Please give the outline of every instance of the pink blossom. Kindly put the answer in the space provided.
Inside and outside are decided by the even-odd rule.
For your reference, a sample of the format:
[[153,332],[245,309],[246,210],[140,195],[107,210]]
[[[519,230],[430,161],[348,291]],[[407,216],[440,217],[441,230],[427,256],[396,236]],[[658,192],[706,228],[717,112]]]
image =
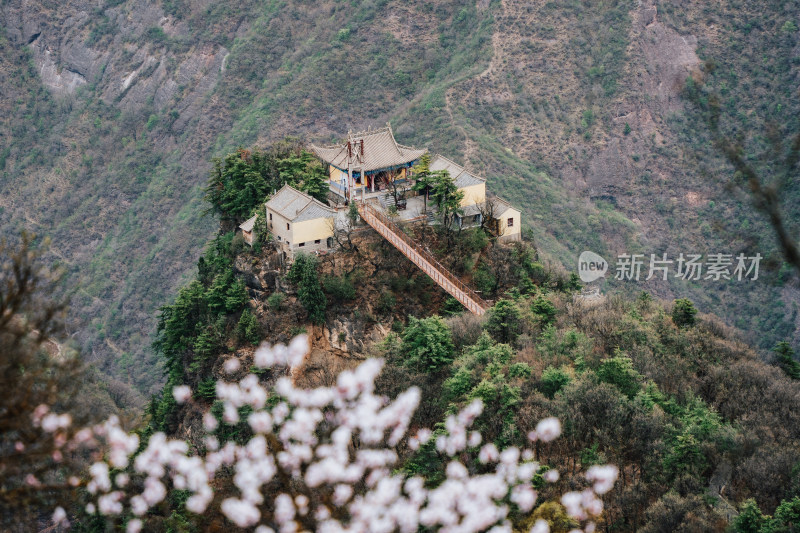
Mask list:
[[230,375],[236,373],[240,369],[241,365],[239,360],[235,358],[228,358],[223,364],[223,369],[225,373]]
[[40,404],[33,410],[32,417],[34,425],[38,427],[40,424],[43,416],[49,412],[49,406],[45,404]]
[[582,507],[582,495],[578,492],[569,492],[562,495],[561,502],[564,507],[565,507],[567,514],[577,519],[582,520],[586,518],[585,514]]
[[53,413],[48,413],[41,420],[41,426],[44,431],[51,433],[56,431],[62,428],[66,428],[70,426],[72,421],[71,416],[68,414],[57,415]]
[[123,509],[121,502],[123,497],[123,493],[119,491],[116,491],[108,494],[105,494],[98,498],[98,508],[101,514],[106,515],[118,515],[122,513]]
[[482,447],[479,453],[479,461],[484,464],[497,461],[499,458],[499,452],[496,447],[493,443],[489,443]]
[[218,426],[218,422],[215,416],[209,412],[204,413],[203,418],[203,423],[204,427],[207,432],[214,432]]
[[126,529],[126,533],[138,533],[142,530],[143,524],[140,519],[133,519],[128,522]]
[[248,416],[248,423],[255,433],[269,433],[272,429],[272,417],[267,411],[257,411]]
[[593,489],[598,494],[604,494],[611,490],[618,476],[619,472],[618,468],[614,465],[607,465],[601,466],[597,465],[589,468],[586,473],[586,479],[594,482]]
[[532,527],[529,533],[549,533],[550,531],[549,524],[546,520],[538,519]]
[[544,442],[549,442],[561,435],[561,425],[558,419],[554,417],[550,417],[542,420],[536,425],[535,435],[538,439]]
[[[340,373],[334,387],[322,387],[309,391],[295,388],[290,377],[280,378],[269,393],[252,373],[235,382],[218,381],[216,394],[223,404],[223,419],[230,424],[238,421],[240,407],[253,407],[247,421],[255,435],[243,445],[228,441],[221,449],[213,433],[219,424],[209,412],[203,415],[205,447],[192,456],[187,442],[168,438],[162,433],[152,434],[145,449],[134,458],[133,471],[144,478],[144,492],[125,499],[120,491],[110,493],[109,465],[126,462],[138,447],[138,441],[126,436],[114,418],[94,429],[110,443],[106,462],[91,466],[89,488],[104,515],[128,512],[140,517],[166,497],[167,486],[187,491],[186,510],[204,514],[215,499],[211,484],[222,467],[230,467],[238,494],[221,502],[221,512],[239,527],[254,527],[259,523],[261,506],[274,509],[272,517],[280,533],[296,532],[300,526],[298,516],[313,517],[319,533],[341,533],[345,531],[395,531],[415,533],[421,526],[443,531],[484,532],[510,532],[509,512],[530,512],[538,497],[530,482],[541,469],[531,449],[508,448],[502,451],[489,442],[478,451],[482,474],[473,475],[457,457],[472,464],[471,452],[483,442],[480,433],[469,428],[484,409],[479,399],[445,420],[444,429],[436,438],[436,449],[447,464],[445,481],[436,488],[428,490],[421,475],[406,479],[401,473],[393,473],[398,461],[396,446],[405,437],[422,393],[413,387],[392,400],[374,394],[375,382],[384,362],[370,358],[356,368]],[[307,336],[288,345],[260,346],[254,358],[256,366],[295,367],[301,364],[308,350]],[[602,503],[592,490],[564,495],[562,502],[582,520],[602,512]],[[560,435],[560,425],[556,419],[542,419],[532,437],[546,442]],[[302,491],[279,495],[264,489],[278,474]],[[334,492],[327,506],[305,495],[307,490]],[[408,442],[413,447],[429,441],[434,434],[422,428]],[[594,470],[586,477],[602,490],[609,472]],[[116,487],[133,486],[124,473],[114,477]],[[553,469],[543,474],[548,481],[557,481],[558,473]],[[547,531],[546,521],[531,528],[536,533]],[[279,398],[277,405],[266,406],[269,394]],[[257,533],[275,533],[266,526],[258,526]],[[266,445],[275,436],[280,446]]]
[[191,398],[191,388],[186,385],[181,385],[173,388],[172,393],[175,400],[178,404],[183,404]]
[[59,506],[55,510],[52,516],[52,521],[56,524],[61,524],[65,522],[68,524],[67,519],[67,515],[64,509]]
[[241,528],[251,527],[259,521],[260,517],[260,511],[252,503],[234,498],[226,498],[221,505],[221,509],[227,518]]
[[274,516],[276,521],[280,524],[285,524],[294,518],[295,514],[295,510],[294,503],[291,497],[286,494],[278,494],[275,499],[275,507]]
[[524,514],[530,511],[535,503],[537,498],[537,493],[528,485],[518,485],[512,489],[511,498],[510,496],[511,501],[518,505],[520,509]]

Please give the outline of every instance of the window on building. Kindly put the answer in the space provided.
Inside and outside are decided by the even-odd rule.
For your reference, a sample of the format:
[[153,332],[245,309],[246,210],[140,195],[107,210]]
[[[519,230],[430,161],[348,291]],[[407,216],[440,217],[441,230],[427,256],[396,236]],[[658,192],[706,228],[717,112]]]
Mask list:
[[300,242],[298,246],[300,247],[304,247],[305,246],[305,242]]
[[512,218],[508,218],[507,221],[507,226],[509,227],[513,227],[514,223],[514,219]]
[[333,239],[332,237],[328,237],[326,243],[328,248],[331,248],[333,245]]
[[272,219],[272,215],[270,212],[269,217],[270,222]]
[[290,228],[289,223],[286,224],[286,229],[289,230]]
[[316,243],[314,244],[319,244],[321,243],[321,239],[318,239],[314,241]]

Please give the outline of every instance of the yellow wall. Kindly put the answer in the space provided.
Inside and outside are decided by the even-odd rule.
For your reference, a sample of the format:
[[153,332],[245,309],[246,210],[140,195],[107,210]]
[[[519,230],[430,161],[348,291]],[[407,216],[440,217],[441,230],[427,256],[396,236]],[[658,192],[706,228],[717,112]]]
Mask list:
[[[285,245],[287,244],[287,239],[290,243],[292,240],[292,236],[291,225],[287,219],[267,208],[267,218],[268,228],[275,238],[276,240]],[[289,223],[289,229],[287,230],[287,223]],[[270,214],[272,218],[270,221]]]
[[334,217],[333,215],[329,218],[321,218],[295,223],[292,225],[293,235],[292,245],[296,245],[303,242],[312,243],[316,240],[324,240],[333,235],[332,224]]
[[461,207],[472,205],[484,202],[486,197],[485,190],[485,183],[468,186],[460,189],[459,190],[464,192],[464,196],[461,202]]
[[[507,237],[512,235],[521,234],[521,217],[520,212],[512,208],[510,208],[500,215],[496,215],[499,221],[499,225],[498,230],[501,237]],[[513,218],[513,225],[508,228],[508,219]]]
[[344,179],[345,183],[347,180],[347,173],[342,171],[331,165],[329,167],[329,174],[330,180],[339,183]]

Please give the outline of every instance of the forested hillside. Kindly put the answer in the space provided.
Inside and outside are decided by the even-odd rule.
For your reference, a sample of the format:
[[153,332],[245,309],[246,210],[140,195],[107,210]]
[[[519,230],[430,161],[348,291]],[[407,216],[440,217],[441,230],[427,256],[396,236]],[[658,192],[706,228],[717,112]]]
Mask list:
[[[519,207],[542,255],[573,269],[577,254],[588,248],[610,259],[621,253],[760,253],[765,256],[761,278],[755,283],[728,282],[606,283],[603,290],[636,295],[642,288],[667,299],[689,296],[702,311],[717,313],[765,349],[784,339],[798,346],[797,289],[774,244],[770,227],[745,198],[734,197],[721,185],[733,172],[710,146],[702,117],[680,96],[688,75],[704,80],[723,97],[726,132],[747,134],[746,153],[771,174],[769,139],[797,134],[800,7],[793,3],[701,2],[439,2],[361,1],[211,3],[201,0],[20,2],[3,3],[0,43],[0,232],[10,237],[24,227],[52,240],[51,259],[68,269],[62,289],[72,300],[71,333],[85,356],[107,372],[112,396],[125,403],[131,388],[146,395],[159,389],[162,369],[149,347],[155,331],[156,310],[195,273],[195,258],[217,227],[200,200],[213,156],[293,135],[324,141],[391,120],[399,142],[441,152],[487,176],[490,187]],[[783,189],[787,221],[799,221],[797,180]],[[717,63],[712,75],[702,74],[705,59]]]
[[[304,511],[327,505],[336,520],[351,522],[375,515],[405,523],[392,513],[388,494],[367,503],[370,513],[363,513],[359,497],[323,481],[335,473],[332,449],[344,443],[352,456],[374,465],[380,456],[372,448],[384,433],[353,440],[335,411],[350,405],[366,419],[373,401],[354,400],[356,391],[372,394],[372,388],[357,378],[372,367],[380,406],[392,398],[403,404],[412,386],[420,403],[402,430],[410,429],[408,438],[388,437],[391,472],[406,480],[418,476],[427,488],[458,495],[453,479],[490,472],[492,449],[505,465],[541,431],[540,420],[561,420],[560,438],[534,442],[536,468],[534,506],[512,496],[504,531],[529,531],[541,519],[553,533],[572,531],[585,521],[560,495],[583,488],[590,468],[611,464],[620,477],[591,517],[602,531],[717,531],[778,533],[800,525],[800,366],[787,342],[778,345],[771,365],[714,315],[699,314],[690,299],[663,302],[642,291],[637,297],[581,298],[576,276],[546,266],[532,242],[496,243],[479,228],[455,232],[441,226],[413,225],[405,229],[455,272],[475,285],[494,304],[483,317],[468,313],[383,239],[353,218],[336,236],[342,249],[322,256],[298,254],[288,271],[281,270],[273,260],[277,246],[264,235],[251,247],[223,225],[198,262],[198,274],[160,314],[156,347],[168,370],[168,385],[148,406],[140,457],[126,471],[136,488],[144,484],[145,511],[131,498],[131,510],[144,530],[206,530],[296,520],[310,530],[321,530],[328,515]],[[177,480],[169,496],[152,488],[165,472],[148,466],[165,446],[163,431],[191,455],[216,463],[237,445],[238,467],[217,472],[208,495]],[[249,169],[266,184],[291,157],[280,147],[261,153],[236,152],[215,164],[222,176],[245,175]],[[212,178],[209,199],[224,221],[252,204],[246,194],[222,204],[235,182]],[[118,511],[102,511],[81,518],[81,527],[95,532],[132,518],[123,504]],[[484,407],[471,423],[470,443],[458,448],[456,423],[447,416],[468,411],[477,399]],[[264,441],[285,473],[273,476],[273,467],[249,465]],[[281,512],[279,500],[289,493],[299,502],[297,517]],[[271,356],[269,346],[288,342],[303,334],[300,351],[278,347]],[[125,503],[126,485],[101,490]],[[370,475],[368,479],[389,478],[389,468]],[[455,453],[447,452],[441,440],[452,438]],[[300,430],[319,424],[305,442]],[[281,357],[294,360],[287,371],[278,362]],[[463,462],[463,473],[454,475],[454,460]],[[328,404],[332,393],[352,395]],[[365,482],[381,494],[382,482]],[[255,482],[247,472],[266,476]]]

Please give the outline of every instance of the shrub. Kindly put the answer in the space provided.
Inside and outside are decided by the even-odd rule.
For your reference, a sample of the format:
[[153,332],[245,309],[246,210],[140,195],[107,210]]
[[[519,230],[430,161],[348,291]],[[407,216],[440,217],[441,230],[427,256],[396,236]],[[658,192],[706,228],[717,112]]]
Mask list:
[[317,269],[317,261],[315,257],[305,254],[298,254],[295,258],[294,262],[286,277],[288,281],[296,284],[298,288],[298,297],[301,303],[306,310],[311,321],[317,324],[322,324],[325,320],[325,312],[327,305],[327,301],[318,278]]
[[377,307],[378,311],[382,313],[389,314],[393,311],[396,305],[396,298],[392,292],[387,291],[381,293],[378,300]]
[[442,314],[445,316],[451,316],[456,315],[461,313],[466,310],[463,305],[456,299],[449,295],[445,300],[444,304],[442,308]]
[[324,286],[325,290],[336,302],[341,303],[345,301],[354,299],[356,295],[356,291],[352,282],[347,278],[343,276],[327,276],[324,281]]
[[409,317],[409,323],[403,333],[403,353],[405,357],[405,364],[427,373],[436,372],[452,362],[454,357],[454,347],[450,330],[439,315],[419,320],[414,317]]
[[257,319],[249,309],[245,309],[242,313],[236,328],[237,337],[241,341],[248,342],[252,344],[259,344],[262,335],[261,331],[261,327]]
[[555,307],[552,302],[541,296],[538,296],[532,305],[531,309],[535,315],[539,317],[543,326],[549,325],[553,323],[557,312]]
[[481,262],[475,272],[473,278],[476,287],[481,293],[488,294],[493,293],[497,285],[497,280],[489,267],[483,262]]
[[794,351],[787,341],[782,341],[777,344],[773,350],[776,356],[778,366],[792,379],[796,380],[800,379],[800,364],[794,358]]
[[555,394],[558,392],[571,381],[570,375],[562,368],[557,368],[550,366],[543,371],[540,384],[539,389],[544,395],[551,399],[554,398]]
[[285,294],[280,292],[276,292],[267,297],[267,302],[271,310],[276,311],[280,310],[285,299]]
[[625,354],[618,350],[614,357],[604,360],[600,365],[597,371],[598,378],[603,382],[613,385],[629,398],[633,398],[640,389],[640,382],[641,376],[633,367],[632,360]]
[[520,313],[515,303],[509,300],[503,299],[498,301],[489,313],[489,319],[486,326],[486,330],[499,342],[504,343],[511,343],[515,341],[519,333],[520,323]]
[[687,327],[695,324],[697,311],[692,301],[688,299],[676,299],[673,306],[672,315],[672,319],[676,326],[681,327]]

